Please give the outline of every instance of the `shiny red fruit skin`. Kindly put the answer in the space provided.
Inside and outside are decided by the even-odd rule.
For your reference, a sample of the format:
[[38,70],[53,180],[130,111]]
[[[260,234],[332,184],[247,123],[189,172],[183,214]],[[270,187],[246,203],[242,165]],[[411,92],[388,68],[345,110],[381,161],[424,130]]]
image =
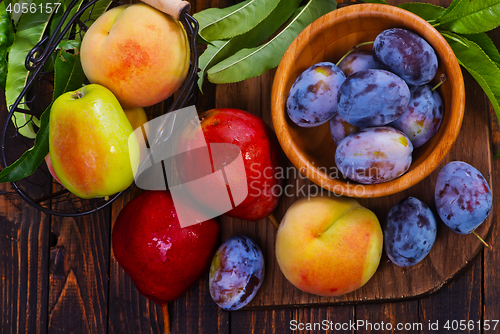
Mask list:
[[124,207],[117,218],[112,233],[112,245],[115,258],[126,273],[130,276],[139,292],[158,304],[163,304],[179,297],[201,278],[208,270],[213,255],[218,245],[219,224],[214,220],[210,220],[181,229],[170,192],[166,191],[147,191],[133,200]]
[[227,108],[210,109],[200,115],[202,129],[207,143],[230,143],[239,146],[244,162],[248,188],[248,194],[244,201],[228,212],[225,215],[245,220],[255,221],[266,217],[274,211],[278,204],[282,179],[276,178],[280,164],[280,148],[276,136],[266,123],[260,118],[243,110]]

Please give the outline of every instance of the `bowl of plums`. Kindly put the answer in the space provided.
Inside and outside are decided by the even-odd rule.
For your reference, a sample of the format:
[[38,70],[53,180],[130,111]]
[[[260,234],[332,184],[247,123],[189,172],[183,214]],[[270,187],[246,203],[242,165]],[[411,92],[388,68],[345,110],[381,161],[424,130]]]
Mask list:
[[428,176],[442,161],[456,140],[462,123],[465,100],[464,84],[461,69],[452,50],[440,33],[423,19],[403,9],[393,6],[377,4],[355,4],[338,9],[318,19],[301,32],[286,51],[276,72],[272,92],[272,119],[277,136],[286,155],[298,170],[317,185],[340,195],[362,198],[377,197],[393,194],[413,186]]

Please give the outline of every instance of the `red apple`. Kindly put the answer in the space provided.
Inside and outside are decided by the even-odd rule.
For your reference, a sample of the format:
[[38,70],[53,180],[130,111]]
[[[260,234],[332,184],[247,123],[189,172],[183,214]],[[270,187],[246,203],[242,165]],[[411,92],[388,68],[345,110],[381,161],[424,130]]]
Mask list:
[[[177,156],[177,163],[180,177],[189,193],[204,206],[212,209],[217,213],[245,220],[255,221],[266,217],[274,211],[278,203],[281,192],[280,186],[282,181],[279,162],[280,151],[278,142],[274,133],[263,120],[254,115],[242,110],[225,108],[208,110],[200,115],[202,132],[187,128],[181,136],[178,147],[180,152],[187,152]],[[218,180],[203,177],[213,174],[224,169]],[[208,145],[208,151],[199,145],[205,141]],[[198,182],[188,183],[194,180]]]
[[162,305],[179,297],[195,283],[207,272],[213,255],[217,247],[219,227],[215,220],[211,220],[181,228],[172,197],[169,191],[149,191],[140,195],[124,207],[118,216],[112,232],[112,244],[116,260],[131,278],[139,292],[151,300]]

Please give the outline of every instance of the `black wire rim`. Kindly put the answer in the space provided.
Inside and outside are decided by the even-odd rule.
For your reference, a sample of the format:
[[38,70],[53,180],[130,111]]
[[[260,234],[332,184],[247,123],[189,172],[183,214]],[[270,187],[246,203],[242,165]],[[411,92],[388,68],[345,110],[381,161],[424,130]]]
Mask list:
[[[9,155],[8,148],[16,141],[21,142],[27,140],[17,131],[30,122],[31,118],[24,124],[19,126],[12,121],[14,112],[22,112],[32,116],[41,116],[19,106],[24,97],[26,105],[36,99],[36,91],[30,102],[25,99],[38,81],[43,80],[44,68],[59,44],[68,33],[74,31],[81,34],[87,30],[86,22],[91,18],[82,18],[83,14],[88,10],[92,11],[93,7],[100,0],[91,0],[82,5],[75,15],[69,19],[66,25],[62,27],[72,10],[79,0],[73,0],[64,13],[55,31],[60,33],[45,37],[27,54],[25,65],[29,72],[29,78],[21,93],[10,107],[2,131],[0,139],[1,162],[4,168],[16,160]],[[13,190],[26,202],[46,214],[65,217],[78,217],[96,212],[108,206],[124,193],[135,187],[132,185],[126,190],[113,195],[108,198],[82,199],[72,194],[66,189],[35,197],[29,194],[29,190],[35,187],[43,188],[54,181],[43,161],[34,174],[38,174],[11,183]],[[198,54],[196,41],[199,27],[198,23],[188,12],[187,8],[180,13],[179,19],[187,33],[191,48],[190,61],[190,67],[186,78],[167,113],[185,107],[195,94],[195,86],[198,67]],[[113,0],[113,4],[120,5],[121,1]],[[40,181],[41,176],[46,178]]]

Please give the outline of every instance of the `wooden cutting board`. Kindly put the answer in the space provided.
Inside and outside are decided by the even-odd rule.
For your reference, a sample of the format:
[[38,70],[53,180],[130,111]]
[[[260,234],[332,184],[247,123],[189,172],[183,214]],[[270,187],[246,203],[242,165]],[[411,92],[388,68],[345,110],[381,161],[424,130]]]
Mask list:
[[[353,303],[364,301],[378,301],[408,298],[429,294],[436,291],[464,269],[484,247],[474,235],[459,235],[452,231],[438,219],[438,237],[430,253],[422,262],[405,270],[391,263],[384,252],[377,272],[366,285],[354,292],[338,297],[322,297],[302,292],[287,281],[281,272],[275,258],[274,249],[276,231],[272,224],[265,219],[255,222],[249,222],[222,216],[220,220],[222,225],[222,241],[235,234],[243,234],[253,238],[261,247],[265,255],[266,263],[266,277],[261,289],[247,308],[304,305]],[[464,73],[466,92],[465,116],[459,136],[453,148],[439,167],[427,178],[412,188],[397,194],[380,198],[358,200],[361,204],[374,211],[383,226],[389,209],[400,200],[409,196],[416,197],[424,202],[435,212],[434,195],[434,186],[439,170],[449,161],[460,160],[470,163],[483,173],[493,189],[498,176],[492,171],[491,164],[493,154],[490,148],[491,138],[491,128],[496,129],[496,119],[490,120],[489,103],[478,84],[468,74]],[[261,76],[237,84],[217,85],[216,90],[216,106],[238,108],[248,111],[261,117],[272,127],[270,106],[272,83],[275,71],[271,71]],[[313,192],[315,185],[298,173],[290,172],[287,183],[293,185],[288,189],[295,189],[298,195],[291,197],[283,196],[274,214],[280,221],[290,205],[303,195],[302,188],[307,195],[309,187]],[[476,231],[480,236],[486,237],[492,225],[491,215]],[[292,164],[286,159],[285,170],[294,170]],[[490,121],[494,124],[490,128]],[[498,205],[498,200],[493,204]]]

